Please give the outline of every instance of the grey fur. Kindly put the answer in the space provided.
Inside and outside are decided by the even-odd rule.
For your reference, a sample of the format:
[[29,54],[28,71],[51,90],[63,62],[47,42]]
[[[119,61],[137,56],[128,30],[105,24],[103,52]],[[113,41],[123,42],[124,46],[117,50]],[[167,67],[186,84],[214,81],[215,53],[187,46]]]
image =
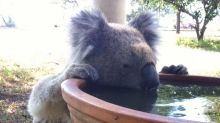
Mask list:
[[[95,10],[89,11],[85,10],[80,12],[77,16],[73,17],[72,20],[70,35],[73,37],[69,44],[72,46],[72,52],[70,60],[62,72],[58,73],[58,74],[39,81],[33,88],[28,104],[28,110],[32,117],[34,123],[69,123],[70,119],[69,112],[65,103],[61,95],[61,90],[60,86],[63,81],[70,78],[78,78],[85,79],[89,82],[111,86],[117,86],[133,88],[148,88],[153,85],[148,85],[156,81],[155,88],[158,83],[158,78],[157,74],[148,74],[151,75],[156,75],[152,77],[142,76],[142,70],[145,66],[154,65],[156,64],[156,59],[153,50],[153,41],[156,41],[157,34],[150,28],[152,21],[148,15],[142,15],[131,22],[131,26],[108,23],[103,15],[99,11]],[[144,73],[148,73],[148,71],[156,73],[155,69],[145,69]],[[154,80],[151,82],[145,81],[145,77],[148,80]]]
[[144,13],[140,14],[140,15],[130,22],[129,25],[132,26],[138,30],[142,33],[145,39],[148,43],[155,51],[154,46],[157,42],[158,40],[157,27],[156,20],[152,14],[147,12]]
[[[70,44],[73,48],[71,49],[75,50],[73,52],[74,54],[71,56],[75,56],[75,51],[76,52],[78,52],[80,57],[87,55],[88,52],[85,52],[86,48],[90,47],[92,48],[101,49],[100,45],[101,45],[102,42],[98,42],[100,39],[102,32],[107,25],[107,22],[105,18],[102,13],[97,10],[84,10],[77,14],[77,16],[73,17],[71,21],[72,22],[71,25],[70,35],[72,36],[72,41],[71,39]],[[79,59],[79,57],[76,58]],[[82,57],[81,59],[83,59]],[[85,55],[82,55],[83,54]]]

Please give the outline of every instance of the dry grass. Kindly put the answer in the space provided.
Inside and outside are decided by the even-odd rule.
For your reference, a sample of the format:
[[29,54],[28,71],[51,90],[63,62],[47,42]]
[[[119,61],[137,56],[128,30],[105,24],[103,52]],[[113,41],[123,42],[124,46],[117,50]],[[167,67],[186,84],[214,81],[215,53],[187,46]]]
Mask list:
[[27,123],[31,122],[31,118],[28,113],[27,111],[27,107],[26,107],[29,94],[33,85],[37,80],[40,77],[50,73],[53,72],[53,68],[27,68],[27,67],[16,64],[11,63],[4,61],[1,60],[0,63],[1,64],[0,69],[0,123]]

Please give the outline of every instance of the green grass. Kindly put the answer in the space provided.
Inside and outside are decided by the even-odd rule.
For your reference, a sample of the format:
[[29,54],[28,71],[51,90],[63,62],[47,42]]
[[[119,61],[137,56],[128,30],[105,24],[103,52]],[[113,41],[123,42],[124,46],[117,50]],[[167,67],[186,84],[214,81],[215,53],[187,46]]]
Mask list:
[[34,68],[26,67],[21,65],[15,64],[0,60],[0,65],[1,63],[0,70],[0,123],[30,123],[31,121],[32,120],[27,111],[26,104],[27,106],[27,101],[33,85],[38,79],[45,75],[53,72],[53,69],[48,67],[44,67],[40,68],[41,67]]
[[213,108],[207,110],[206,113],[211,119],[217,123],[219,123],[220,121],[220,111],[219,113],[220,106],[220,102],[219,104],[220,100],[220,97],[216,98],[211,98],[210,96],[209,101],[210,99],[213,103]]
[[188,38],[178,38],[176,44],[179,46],[184,46],[192,48],[198,48],[206,50],[220,52],[220,40],[214,39],[207,39],[200,41],[196,40],[198,39]]

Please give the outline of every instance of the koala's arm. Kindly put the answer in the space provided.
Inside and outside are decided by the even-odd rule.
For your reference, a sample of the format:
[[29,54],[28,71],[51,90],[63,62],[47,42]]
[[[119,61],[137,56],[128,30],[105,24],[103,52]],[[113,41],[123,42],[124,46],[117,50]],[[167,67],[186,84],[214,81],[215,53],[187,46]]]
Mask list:
[[[71,64],[66,67],[62,72],[56,75],[52,76],[50,76],[38,82],[34,87],[31,94],[28,104],[28,109],[29,113],[33,116],[34,122],[41,122],[45,121],[50,122],[61,121],[59,122],[63,123],[67,117],[68,120],[69,114],[66,105],[62,97],[61,92],[61,84],[64,80],[72,78],[89,79],[94,80],[98,79],[98,75],[95,69],[91,66],[87,64],[81,64],[77,65],[75,64]],[[61,116],[65,114],[67,114],[65,116]]]
[[[54,76],[51,76],[44,79],[40,81],[39,82],[34,88],[33,93],[36,92],[35,96],[36,95],[40,95],[40,99],[43,101],[47,100],[54,101],[59,101],[61,97],[61,84],[64,80],[72,78],[77,78],[81,79],[92,80],[94,81],[98,79],[98,75],[95,69],[91,66],[87,64],[81,64],[75,65],[77,64],[73,64],[71,65],[66,67],[66,69],[64,69],[64,71]],[[43,96],[44,95],[46,96]]]

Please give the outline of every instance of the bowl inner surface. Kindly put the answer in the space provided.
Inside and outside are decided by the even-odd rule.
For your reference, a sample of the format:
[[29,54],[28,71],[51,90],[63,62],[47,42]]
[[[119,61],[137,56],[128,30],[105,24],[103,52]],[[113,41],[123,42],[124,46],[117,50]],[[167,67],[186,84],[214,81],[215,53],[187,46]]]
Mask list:
[[164,116],[176,118],[183,119],[206,122],[220,122],[220,86],[209,86],[187,85],[188,86],[182,85],[177,85],[161,84],[157,92],[151,93],[144,91],[132,89],[124,88],[108,87],[88,84],[88,85],[81,89],[85,92],[96,97],[108,102],[125,107],[145,112],[162,115]]

